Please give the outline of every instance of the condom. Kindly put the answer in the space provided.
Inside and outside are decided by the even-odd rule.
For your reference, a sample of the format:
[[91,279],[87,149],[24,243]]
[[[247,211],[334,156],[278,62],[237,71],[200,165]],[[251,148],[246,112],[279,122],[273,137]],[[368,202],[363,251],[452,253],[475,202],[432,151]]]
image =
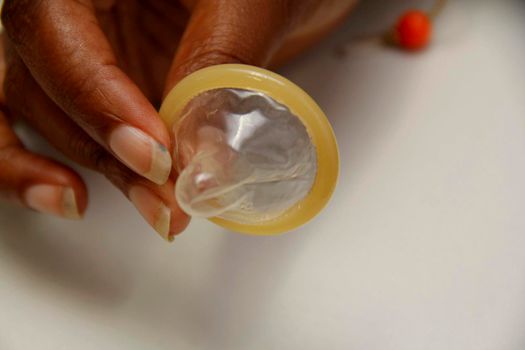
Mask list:
[[204,217],[221,226],[236,232],[259,235],[270,235],[290,231],[305,223],[321,211],[330,198],[336,186],[339,164],[337,144],[331,127],[325,115],[311,97],[296,85],[278,74],[253,66],[234,64],[226,64],[204,68],[189,75],[177,84],[166,97],[160,109],[160,114],[172,134],[175,143],[173,157],[178,176],[175,188],[175,196],[182,210],[193,217]]

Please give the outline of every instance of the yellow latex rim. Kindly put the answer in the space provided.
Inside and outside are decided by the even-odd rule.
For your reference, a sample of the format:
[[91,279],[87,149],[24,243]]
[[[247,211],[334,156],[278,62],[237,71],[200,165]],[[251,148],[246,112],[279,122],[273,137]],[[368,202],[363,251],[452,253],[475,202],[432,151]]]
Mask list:
[[284,105],[303,122],[317,151],[317,174],[312,189],[306,197],[279,217],[266,222],[255,224],[243,224],[216,217],[208,219],[227,229],[247,234],[262,235],[270,235],[277,234],[292,230],[304,224],[320,212],[330,199],[336,186],[339,169],[339,160],[338,149],[333,131],[328,120],[320,108],[309,95],[296,85],[278,74],[254,66],[235,64],[226,64],[208,67],[192,73],[177,84],[166,97],[160,109],[160,115],[170,129],[180,116],[182,110],[192,98],[206,91],[221,88],[232,88],[245,89],[262,92]]

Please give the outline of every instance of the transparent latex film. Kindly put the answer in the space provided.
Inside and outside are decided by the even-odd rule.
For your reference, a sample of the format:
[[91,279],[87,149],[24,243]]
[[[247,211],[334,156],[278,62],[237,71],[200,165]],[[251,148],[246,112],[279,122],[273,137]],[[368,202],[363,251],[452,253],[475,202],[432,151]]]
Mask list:
[[176,144],[175,156],[179,173],[176,188],[176,197],[182,209],[192,216],[214,217],[245,224],[255,224],[277,218],[299,202],[310,192],[316,176],[317,168],[316,151],[304,125],[288,108],[263,93],[240,89],[216,89],[202,93],[191,100],[182,111],[181,116],[173,127]]

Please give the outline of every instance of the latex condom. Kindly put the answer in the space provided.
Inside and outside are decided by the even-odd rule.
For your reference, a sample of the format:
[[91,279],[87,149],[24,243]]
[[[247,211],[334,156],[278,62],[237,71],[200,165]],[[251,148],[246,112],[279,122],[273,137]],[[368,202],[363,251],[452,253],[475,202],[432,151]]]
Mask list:
[[178,177],[175,189],[176,198],[183,211],[194,217],[205,217],[213,222],[230,230],[248,234],[271,235],[289,231],[305,223],[319,213],[331,197],[337,181],[339,165],[338,149],[332,128],[323,112],[310,96],[296,85],[276,73],[248,65],[228,64],[208,67],[190,74],[176,85],[165,98],[159,113],[172,134],[175,143],[173,156]]

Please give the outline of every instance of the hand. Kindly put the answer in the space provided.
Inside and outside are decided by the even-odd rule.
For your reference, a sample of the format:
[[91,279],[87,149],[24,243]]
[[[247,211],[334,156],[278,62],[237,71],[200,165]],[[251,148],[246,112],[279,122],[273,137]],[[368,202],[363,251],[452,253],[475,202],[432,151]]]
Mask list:
[[145,218],[164,238],[169,239],[186,227],[189,219],[179,208],[174,198],[173,190],[176,173],[169,176],[172,166],[170,136],[155,109],[168,91],[187,74],[206,66],[224,63],[241,63],[264,66],[281,64],[310,46],[341,22],[353,6],[355,0],[203,0],[197,1],[141,0],[6,0],[1,14],[7,35],[4,39],[6,64],[0,77],[4,82],[5,95],[0,93],[0,104],[6,107],[0,115],[0,194],[33,209],[70,218],[82,217],[87,205],[87,191],[81,178],[69,167],[25,150],[9,126],[7,120],[24,119],[53,145],[76,162],[102,173],[130,199]]

